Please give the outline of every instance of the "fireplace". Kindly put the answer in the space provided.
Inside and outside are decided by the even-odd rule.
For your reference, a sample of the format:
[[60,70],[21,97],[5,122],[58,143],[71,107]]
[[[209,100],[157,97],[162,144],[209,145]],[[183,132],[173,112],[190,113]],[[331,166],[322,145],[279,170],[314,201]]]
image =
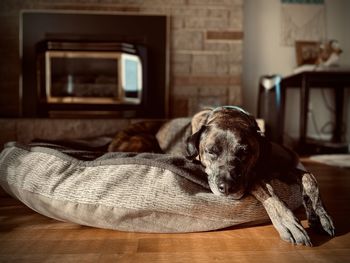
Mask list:
[[142,95],[146,94],[147,88],[147,66],[147,50],[144,46],[122,43],[89,42],[45,41],[39,43],[37,47],[37,82],[39,94],[39,103],[40,115],[51,114],[63,107],[69,110],[73,105],[76,106],[80,105],[85,110],[93,105],[99,105],[112,110],[115,105],[122,106],[135,105],[139,106],[147,99]]
[[167,20],[165,16],[122,15],[100,13],[96,14],[50,12],[23,12],[22,17],[22,31],[23,79],[22,83],[23,105],[23,114],[28,117],[77,117],[108,116],[154,118],[163,118],[167,116],[168,99],[167,94]]

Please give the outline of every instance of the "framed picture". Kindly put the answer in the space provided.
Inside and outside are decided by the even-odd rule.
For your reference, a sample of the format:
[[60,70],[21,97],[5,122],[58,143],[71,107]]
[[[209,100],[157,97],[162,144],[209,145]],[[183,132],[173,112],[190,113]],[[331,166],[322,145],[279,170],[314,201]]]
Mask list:
[[295,44],[296,51],[297,65],[299,66],[307,64],[316,64],[319,56],[320,48],[320,42],[314,41],[296,41]]

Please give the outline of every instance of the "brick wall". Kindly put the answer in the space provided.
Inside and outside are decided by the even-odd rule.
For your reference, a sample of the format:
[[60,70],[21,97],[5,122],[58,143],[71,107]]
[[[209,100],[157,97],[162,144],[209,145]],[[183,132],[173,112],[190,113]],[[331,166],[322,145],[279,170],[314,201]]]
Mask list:
[[20,116],[20,95],[19,80],[20,70],[19,47],[19,12],[24,9],[75,10],[93,11],[124,12],[144,14],[162,14],[170,17],[170,95],[170,115],[174,117],[191,115],[201,107],[225,104],[241,104],[241,84],[243,33],[243,0],[108,0],[25,0],[0,0],[0,55],[1,59],[0,70],[0,108],[2,116]]

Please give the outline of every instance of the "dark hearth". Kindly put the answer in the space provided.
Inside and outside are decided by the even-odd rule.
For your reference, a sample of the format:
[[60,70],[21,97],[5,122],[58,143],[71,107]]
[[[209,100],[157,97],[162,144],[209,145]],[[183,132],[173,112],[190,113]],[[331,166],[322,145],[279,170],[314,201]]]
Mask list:
[[22,16],[23,84],[23,115],[27,117],[69,117],[101,115],[112,115],[124,117],[136,117],[159,118],[166,117],[167,111],[167,71],[167,21],[165,16],[120,15],[104,14],[24,12]]
[[40,116],[51,116],[62,108],[66,110],[74,113],[74,109],[89,111],[101,109],[112,111],[119,111],[127,108],[140,109],[144,101],[147,101],[147,49],[140,45],[127,44],[123,43],[93,42],[80,41],[78,42],[56,41],[45,41],[39,43],[37,47],[37,68],[39,99],[39,110]]

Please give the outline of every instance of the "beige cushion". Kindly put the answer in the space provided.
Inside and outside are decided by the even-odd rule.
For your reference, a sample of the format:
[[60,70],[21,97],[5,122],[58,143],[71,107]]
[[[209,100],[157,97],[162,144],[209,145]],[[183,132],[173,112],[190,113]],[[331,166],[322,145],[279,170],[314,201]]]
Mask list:
[[[213,195],[210,191],[206,181],[205,175],[200,166],[192,163],[181,157],[175,157],[170,155],[110,153],[91,161],[83,161],[56,150],[44,147],[33,147],[20,145],[16,143],[8,143],[0,155],[0,183],[4,190],[21,201],[27,206],[41,214],[55,219],[89,226],[128,231],[155,232],[186,232],[214,230],[248,222],[254,222],[269,219],[262,205],[257,200],[250,196],[238,201],[228,197],[220,197]],[[288,186],[275,180],[274,184],[276,192],[293,210],[301,205],[301,196],[298,186]]]

